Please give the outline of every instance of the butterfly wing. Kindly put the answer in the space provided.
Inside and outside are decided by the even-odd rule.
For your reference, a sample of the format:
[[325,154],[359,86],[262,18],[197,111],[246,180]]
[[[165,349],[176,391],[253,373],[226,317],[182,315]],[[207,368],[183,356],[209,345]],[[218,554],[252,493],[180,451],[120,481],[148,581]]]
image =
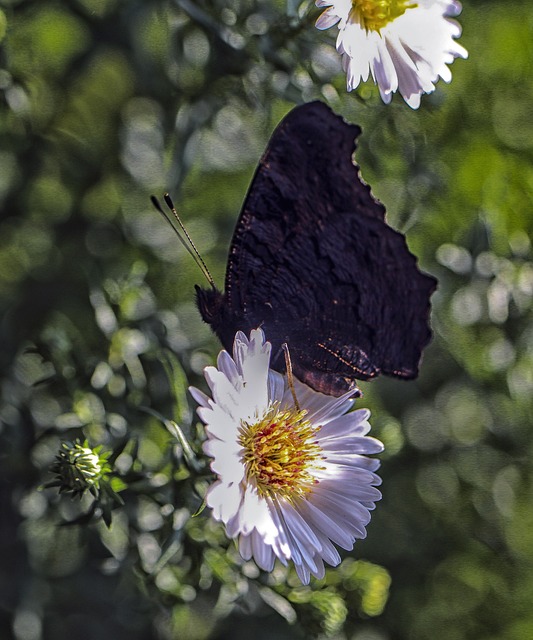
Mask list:
[[359,127],[348,124],[321,102],[313,102],[293,109],[275,131],[256,171],[233,236],[226,274],[224,319],[218,332],[226,348],[230,348],[235,332],[262,326],[273,345],[273,367],[284,370],[282,343],[288,342],[295,375],[318,391],[337,396],[355,385],[355,380],[371,378],[380,373],[406,378],[416,377],[422,349],[430,341],[429,316],[429,298],[435,287],[435,280],[419,271],[402,235],[384,223],[385,209],[371,194],[369,186],[362,182],[352,158]]
[[[337,395],[349,389],[357,379],[369,379],[381,373],[407,379],[416,377],[423,347],[429,342],[431,335],[428,322],[429,312],[429,298],[435,287],[434,279],[419,272],[414,257],[408,251],[404,237],[379,220],[352,213],[335,215],[326,222],[320,247],[313,258],[312,245],[307,246],[308,264],[292,270],[293,277],[301,281],[316,303],[307,316],[298,318],[298,310],[288,307],[293,312],[277,320],[276,328],[265,326],[265,331],[283,336],[289,345],[296,375],[314,388],[328,394]],[[314,269],[315,260],[324,267],[329,262],[327,279],[324,281],[324,268]],[[289,251],[297,251],[289,242]],[[274,300],[276,294],[273,287],[271,296]]]

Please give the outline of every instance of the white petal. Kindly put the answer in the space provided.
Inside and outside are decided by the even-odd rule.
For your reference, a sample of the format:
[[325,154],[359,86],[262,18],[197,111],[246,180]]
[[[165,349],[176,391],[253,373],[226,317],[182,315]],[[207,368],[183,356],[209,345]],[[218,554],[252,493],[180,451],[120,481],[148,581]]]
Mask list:
[[311,520],[317,527],[321,531],[331,540],[343,548],[349,550],[353,549],[353,537],[348,533],[338,524],[325,514],[318,508],[314,506],[310,500],[304,500],[301,506],[301,510],[305,517]]
[[299,578],[303,585],[308,585],[310,581],[310,572],[307,566],[303,564],[299,563],[295,563],[296,572]]
[[270,357],[270,353],[271,347],[270,343],[266,342],[263,331],[259,329],[251,331],[250,340],[241,332],[237,333],[234,343],[234,360],[238,371],[246,381],[248,379],[245,373],[245,368],[252,368],[252,375],[254,375],[253,368],[259,368],[257,361],[262,359],[266,356]]
[[330,454],[370,454],[381,453],[384,449],[383,444],[378,440],[369,436],[362,437],[354,436],[345,436],[347,437],[331,438],[320,440],[320,445],[323,451],[327,452],[328,459]]
[[211,470],[221,478],[225,484],[238,485],[243,480],[244,474],[244,469],[242,464],[237,464],[235,460],[231,460],[229,461],[221,458],[211,460],[210,465]]
[[204,370],[204,375],[211,390],[214,403],[223,409],[229,415],[236,419],[240,418],[240,402],[241,394],[235,388],[225,375],[214,367],[206,367]]
[[[370,515],[367,509],[355,502],[342,506],[336,501],[329,501],[328,497],[316,495],[309,502],[326,517],[336,524],[345,534],[349,536],[352,542],[356,538],[366,538],[366,533],[365,525],[370,521]],[[324,532],[330,537],[328,532]]]
[[242,384],[242,380],[237,370],[235,363],[229,354],[223,349],[219,354],[217,361],[217,367],[228,379],[232,383],[235,388],[239,388]]
[[326,424],[330,421],[342,415],[351,409],[355,401],[352,396],[356,393],[356,389],[348,392],[324,406],[322,410],[316,412],[316,413],[313,417],[309,416],[309,419],[312,419],[315,424]]
[[266,501],[268,505],[269,511],[274,527],[272,535],[265,535],[265,541],[272,546],[273,549],[278,558],[286,565],[286,560],[291,558],[291,550],[284,523],[280,516],[279,509],[279,505],[275,504],[271,499],[267,499]]
[[[328,452],[326,462],[334,465],[349,466],[368,468],[371,470],[376,470],[379,466],[379,460],[366,458],[364,456],[357,454],[344,453],[339,451],[335,451],[333,452]],[[378,463],[373,467],[372,463]]]
[[307,548],[311,548],[320,552],[321,547],[320,543],[313,530],[305,520],[289,502],[284,501],[281,510],[287,526],[291,533],[301,544]]
[[225,522],[235,515],[241,504],[242,494],[238,484],[234,483],[226,484],[217,480],[209,489],[206,495],[206,504],[213,509],[213,517],[217,520]]
[[415,110],[419,108],[421,100],[421,96],[420,93],[411,93],[413,94],[409,95],[402,94],[405,101],[411,108]]
[[371,471],[359,467],[337,466],[330,464],[321,472],[315,474],[321,485],[337,487],[342,487],[342,492],[350,494],[351,488],[355,486],[366,485],[379,486],[381,483],[381,478]]
[[361,525],[366,526],[370,521],[371,517],[366,508],[357,500],[352,497],[341,496],[336,491],[322,490],[317,490],[310,499],[313,504],[320,507],[323,512],[331,516],[334,512],[340,514],[341,522],[354,523],[358,526]]
[[270,343],[264,341],[264,333],[257,330],[251,332],[251,338],[247,346],[241,341],[235,340],[234,351],[234,356],[238,371],[242,375],[243,385],[239,398],[238,415],[240,419],[250,421],[255,417],[263,415],[269,405],[268,380],[271,347]]
[[197,413],[200,418],[205,424],[207,433],[221,440],[227,441],[228,440],[235,441],[240,423],[227,413],[218,405],[211,403],[211,408],[201,407],[197,408]]
[[373,472],[366,469],[361,469],[357,467],[338,467],[331,464],[328,470],[330,472],[321,476],[317,475],[321,488],[323,486],[333,491],[337,491],[341,494],[353,495],[357,487],[367,486],[378,487],[381,483],[381,478]]
[[277,403],[281,403],[283,399],[285,390],[285,381],[283,376],[276,371],[270,370],[268,376],[268,392],[269,400],[270,404]]
[[375,82],[379,87],[381,94],[387,96],[398,89],[398,80],[397,71],[395,67],[389,51],[383,38],[380,37],[375,40],[376,46],[376,54],[371,63],[371,72]]
[[347,85],[349,91],[354,90],[359,84],[361,80],[366,81],[369,75],[371,63],[373,58],[373,47],[369,46],[369,39],[366,30],[357,23],[348,23],[344,29],[340,31],[337,40],[336,46],[339,53],[344,54],[343,64],[347,75]]
[[374,486],[364,485],[358,485],[345,492],[341,490],[339,491],[338,487],[331,488],[323,487],[335,495],[339,497],[340,500],[344,500],[346,504],[351,504],[353,500],[362,504],[369,502],[375,503],[381,499],[382,495],[379,489]]
[[380,96],[382,100],[385,104],[389,104],[392,100],[392,93],[390,92],[386,93],[381,89],[383,88],[379,87]]
[[262,569],[266,571],[272,571],[274,565],[275,559],[274,553],[270,547],[266,545],[260,535],[257,531],[253,531],[251,535],[252,548],[254,561]]
[[317,566],[314,560],[315,551],[320,551],[321,547],[320,542],[305,519],[285,500],[284,503],[280,508],[281,515],[285,523],[285,527],[288,537],[291,549],[291,556],[295,564],[301,562],[307,564],[311,571],[316,572]]
[[325,574],[325,569],[324,564],[320,555],[316,554],[313,560],[316,567],[316,569],[311,571],[315,578],[320,579],[324,578]]
[[339,22],[340,18],[332,9],[328,9],[321,14],[316,21],[315,25],[318,29],[323,30],[327,29]]
[[225,443],[214,439],[206,441],[203,445],[203,449],[205,453],[213,458],[209,464],[214,473],[218,474],[225,482],[229,483],[231,482],[238,483],[243,479],[244,473],[244,467],[241,461],[239,450],[235,443]]
[[239,538],[239,552],[244,560],[251,560],[253,552],[252,547],[252,535],[247,535],[241,534]]
[[198,389],[192,386],[191,385],[188,389],[191,395],[196,402],[203,407],[210,407],[210,399],[205,393]]
[[269,538],[271,540],[277,537],[278,533],[277,529],[271,517],[268,505],[264,498],[261,498],[253,486],[248,485],[245,491],[241,516],[243,533],[248,533],[255,528],[263,538]]
[[340,555],[331,542],[321,531],[316,531],[316,534],[321,543],[322,549],[320,553],[322,558],[329,564],[332,566],[337,566],[341,561]]
[[348,435],[352,435],[365,436],[371,429],[368,419],[370,416],[370,411],[367,409],[359,409],[331,420],[325,425],[321,427],[318,436],[320,441],[325,438],[333,438]]
[[460,14],[462,9],[461,3],[457,0],[449,0],[446,4],[447,6],[444,13],[447,15],[452,16],[456,16]]
[[[315,391],[294,377],[294,386],[299,405],[307,411],[306,418],[316,425],[324,424],[347,412],[354,404],[353,396],[356,391],[350,391],[338,398],[335,398]],[[294,403],[290,389],[286,389],[282,405],[285,407],[293,407]]]

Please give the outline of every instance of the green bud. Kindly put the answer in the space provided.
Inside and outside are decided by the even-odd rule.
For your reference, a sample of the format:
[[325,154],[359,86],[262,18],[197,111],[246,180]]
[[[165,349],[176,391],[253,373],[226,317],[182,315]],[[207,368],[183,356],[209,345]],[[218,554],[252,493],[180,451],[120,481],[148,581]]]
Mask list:
[[51,471],[56,474],[57,478],[46,486],[58,486],[60,493],[71,493],[75,496],[82,496],[87,489],[97,497],[100,487],[100,483],[111,470],[107,462],[110,452],[100,453],[102,447],[90,448],[87,441],[82,444],[78,441],[73,442],[64,442],[56,457],[56,461],[51,467]]

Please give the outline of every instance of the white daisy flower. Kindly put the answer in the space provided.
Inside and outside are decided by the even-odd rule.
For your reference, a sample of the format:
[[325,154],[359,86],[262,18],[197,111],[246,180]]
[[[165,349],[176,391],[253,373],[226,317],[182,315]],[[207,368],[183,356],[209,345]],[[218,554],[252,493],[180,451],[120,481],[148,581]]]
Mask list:
[[446,82],[451,82],[451,72],[447,66],[457,57],[467,58],[468,52],[453,39],[461,36],[461,27],[456,21],[448,19],[461,13],[461,4],[456,0],[316,0],[317,7],[328,7],[315,22],[318,29],[326,29],[338,23],[339,33],[336,46],[342,57],[343,67],[347,75],[347,91],[357,88],[361,80],[366,81],[371,73],[384,102],[388,105],[394,92],[399,91],[408,105],[414,109],[419,107],[421,94],[432,92],[439,77]]
[[365,527],[370,520],[370,512],[381,497],[379,490],[380,479],[375,473],[380,461],[365,456],[383,451],[383,444],[369,435],[368,410],[362,409],[347,413],[353,404],[352,392],[336,398],[316,392],[294,378],[298,408],[283,376],[269,369],[271,347],[261,329],[251,331],[250,340],[240,331],[234,340],[233,359],[225,350],[220,353],[216,367],[207,367],[204,373],[213,398],[194,388],[189,389],[200,406],[197,411],[205,426],[207,439],[202,448],[212,459],[211,468],[218,477],[208,491],[206,499],[215,519],[223,522],[229,537],[238,539],[239,552],[246,561],[252,558],[262,570],[271,571],[277,558],[285,565],[292,559],[301,582],[308,584],[311,574],[321,579],[325,574],[324,562],[336,566],[341,558],[333,544],[351,550],[355,540],[366,536]]

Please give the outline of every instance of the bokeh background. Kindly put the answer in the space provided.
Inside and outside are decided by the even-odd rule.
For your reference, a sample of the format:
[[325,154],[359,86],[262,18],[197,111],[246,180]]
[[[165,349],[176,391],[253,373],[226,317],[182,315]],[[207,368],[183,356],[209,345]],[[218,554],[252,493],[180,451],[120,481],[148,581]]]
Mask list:
[[[453,63],[453,82],[424,97],[419,112],[411,111],[398,96],[386,107],[370,83],[347,95],[334,42],[336,29],[321,33],[312,26],[319,12],[312,3],[286,0],[2,0],[0,15],[0,300],[1,423],[0,432],[0,638],[20,640],[201,640],[330,637],[349,640],[528,640],[533,638],[533,251],[533,13],[527,0],[465,0],[460,20],[470,59]],[[220,287],[230,238],[251,174],[275,125],[294,104],[318,98],[363,128],[357,156],[364,177],[387,207],[389,223],[404,232],[423,269],[440,278],[433,300],[434,341],[426,352],[419,380],[408,383],[383,379],[364,384],[361,405],[372,408],[374,433],[387,445],[382,459],[383,495],[369,527],[369,535],[323,580],[302,588],[293,572],[278,566],[270,576],[243,562],[207,510],[196,516],[210,476],[196,469],[183,446],[149,409],[177,422],[197,453],[201,435],[186,388],[190,382],[202,387],[201,369],[213,360],[220,347],[195,310],[193,288],[203,278],[168,226],[151,207],[148,196],[169,190]],[[78,439],[113,452],[115,487],[126,504],[112,503],[112,525],[105,526],[101,507],[87,495],[80,501],[43,487],[61,442]]]

